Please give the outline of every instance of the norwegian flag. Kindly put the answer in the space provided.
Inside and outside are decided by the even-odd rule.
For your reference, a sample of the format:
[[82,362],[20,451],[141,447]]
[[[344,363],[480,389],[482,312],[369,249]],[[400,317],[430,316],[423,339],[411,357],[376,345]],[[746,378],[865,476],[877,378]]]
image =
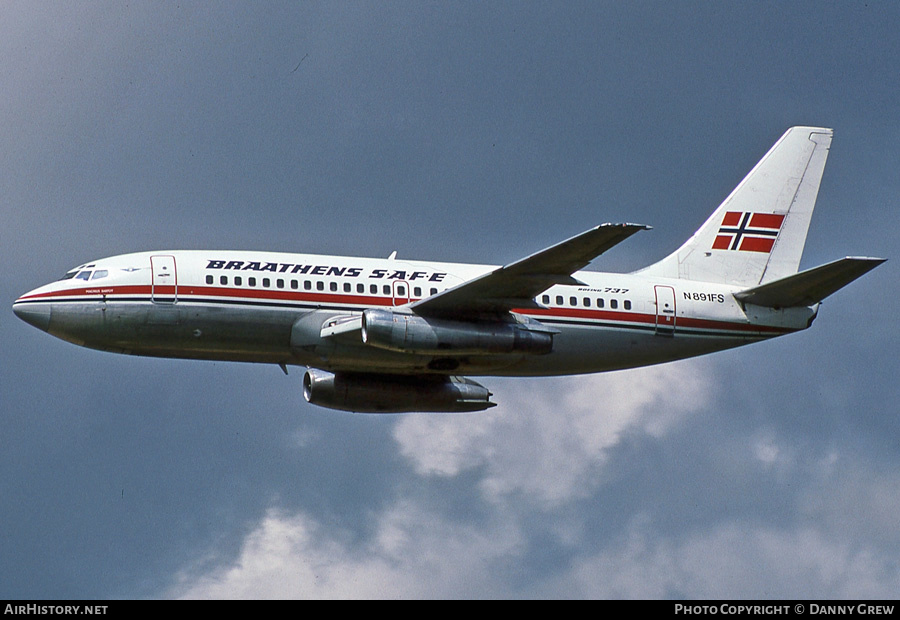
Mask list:
[[771,252],[774,243],[783,223],[785,216],[781,214],[738,212],[726,212],[713,244],[712,249],[749,251],[767,253]]

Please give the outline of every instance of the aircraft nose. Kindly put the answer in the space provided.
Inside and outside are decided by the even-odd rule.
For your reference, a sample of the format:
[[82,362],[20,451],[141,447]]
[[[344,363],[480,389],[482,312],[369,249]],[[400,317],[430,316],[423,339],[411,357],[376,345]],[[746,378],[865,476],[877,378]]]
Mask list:
[[50,323],[51,309],[49,304],[42,304],[19,302],[13,304],[13,311],[19,318],[33,326],[44,331],[48,331]]

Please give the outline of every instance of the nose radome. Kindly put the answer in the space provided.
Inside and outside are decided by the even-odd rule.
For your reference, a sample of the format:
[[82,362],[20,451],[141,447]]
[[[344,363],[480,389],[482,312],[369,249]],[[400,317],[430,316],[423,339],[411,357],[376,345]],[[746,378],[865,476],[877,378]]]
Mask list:
[[18,302],[13,305],[13,311],[19,318],[33,326],[44,331],[48,331],[50,323],[51,309],[49,304],[42,304]]

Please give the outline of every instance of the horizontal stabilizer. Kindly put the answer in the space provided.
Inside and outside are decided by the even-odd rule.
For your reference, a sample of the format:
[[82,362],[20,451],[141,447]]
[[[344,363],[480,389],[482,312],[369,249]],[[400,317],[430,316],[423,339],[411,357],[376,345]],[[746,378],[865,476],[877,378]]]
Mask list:
[[818,303],[830,295],[884,262],[886,259],[862,257],[848,257],[758,286],[733,294],[739,301],[772,308],[810,306]]

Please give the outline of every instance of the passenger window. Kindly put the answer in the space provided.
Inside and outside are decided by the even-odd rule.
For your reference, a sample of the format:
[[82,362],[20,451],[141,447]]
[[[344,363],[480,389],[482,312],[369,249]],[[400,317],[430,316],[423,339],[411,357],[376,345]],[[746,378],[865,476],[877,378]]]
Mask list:
[[338,290],[338,286],[336,282],[331,282],[329,287],[330,289],[330,291],[335,292]]
[[263,287],[267,288],[271,286],[271,282],[269,278],[263,278],[262,283]]
[[611,299],[610,303],[610,307],[611,309],[615,309],[618,307],[618,303],[616,299]]
[[291,284],[290,285],[292,290],[297,290],[299,286],[299,284],[297,280],[291,280]]
[[436,288],[431,288],[430,291],[430,295],[436,295],[438,291],[437,290]]
[[550,296],[545,294],[545,295],[542,296],[542,302],[544,305],[548,305],[550,302]]
[[320,281],[316,282],[316,289],[320,291],[323,291],[324,289],[324,283],[323,281]]
[[242,284],[242,277],[240,276],[235,276],[234,280],[234,284],[237,286],[241,286]]
[[384,285],[383,288],[383,294],[389,296],[391,295],[391,289],[390,285]]
[[573,296],[569,299],[571,307],[572,306],[577,306],[577,298]]
[[556,296],[556,304],[560,306],[564,305],[563,304],[563,297],[561,296]]
[[357,293],[364,293],[365,291],[365,285],[361,283],[358,283],[357,286]]
[[345,282],[343,286],[343,291],[347,293],[348,293],[352,292],[351,285],[349,282]]
[[604,299],[600,298],[597,298],[597,307],[600,308],[604,308]]
[[206,284],[213,284],[214,282],[214,277],[211,275],[207,275],[205,280],[206,282]]
[[304,289],[307,290],[311,290],[312,286],[311,281],[307,281],[304,281]]
[[406,291],[405,287],[401,286],[400,285],[397,289],[399,298],[400,297],[405,297],[405,291]]
[[227,285],[228,283],[228,277],[226,276],[220,276],[220,284],[223,285]]
[[249,277],[248,280],[248,285],[251,287],[255,287],[257,282],[255,277]]
[[378,285],[373,284],[371,285],[370,286],[370,293],[373,294],[377,294],[378,291],[377,286]]
[[630,300],[626,300],[625,302],[624,300],[624,309],[629,310],[631,310],[631,302]]
[[421,297],[422,293],[421,287],[415,287],[414,290],[414,296],[417,297]]
[[282,279],[278,279],[277,278],[276,283],[277,288],[282,289],[284,288],[284,280]]

